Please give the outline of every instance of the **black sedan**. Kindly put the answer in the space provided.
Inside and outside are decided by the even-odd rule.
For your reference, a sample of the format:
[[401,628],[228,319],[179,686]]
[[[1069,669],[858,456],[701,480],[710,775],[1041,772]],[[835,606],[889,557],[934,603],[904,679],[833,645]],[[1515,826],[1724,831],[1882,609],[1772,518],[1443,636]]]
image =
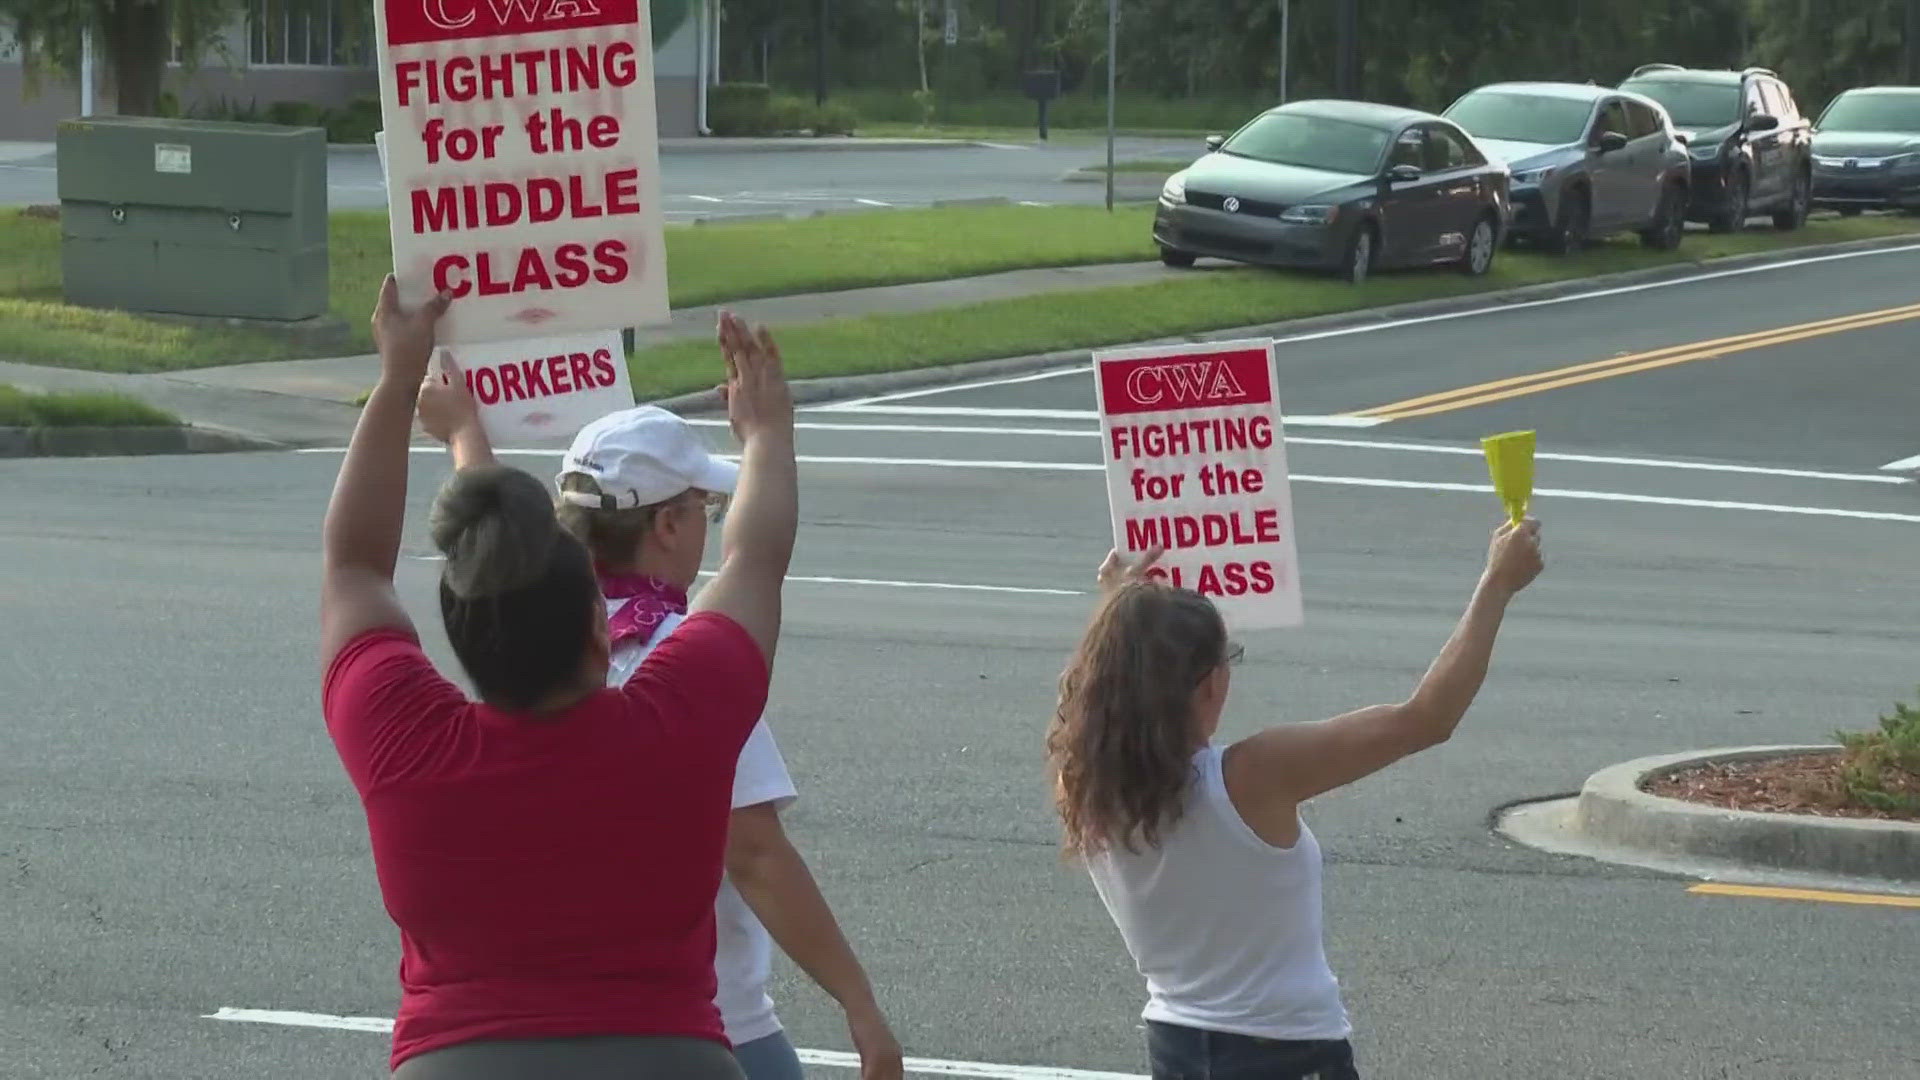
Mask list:
[[1813,197],[1815,205],[1855,214],[1864,209],[1905,207],[1920,210],[1920,87],[1884,86],[1849,90],[1835,97],[1819,119],[1813,143]]
[[1322,100],[1291,103],[1263,113],[1228,138],[1210,137],[1206,156],[1168,180],[1160,199],[1152,234],[1167,266],[1190,266],[1200,255],[1266,265],[1332,270],[1358,284],[1375,269],[1452,263],[1475,275],[1489,271],[1509,221],[1509,173],[1505,165],[1489,161],[1469,136],[1448,120],[1426,113],[1378,104]]

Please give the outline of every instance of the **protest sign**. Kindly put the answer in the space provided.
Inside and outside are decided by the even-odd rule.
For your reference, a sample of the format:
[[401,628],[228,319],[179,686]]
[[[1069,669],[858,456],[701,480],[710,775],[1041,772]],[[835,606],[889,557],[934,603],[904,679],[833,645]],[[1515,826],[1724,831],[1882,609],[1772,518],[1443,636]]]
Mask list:
[[635,402],[619,331],[604,331],[571,337],[452,345],[445,348],[459,366],[476,400],[484,432],[495,446],[511,446],[516,439],[569,437],[590,422],[612,412],[632,408]]
[[444,288],[457,300],[439,327],[442,342],[468,343],[654,324],[668,320],[651,42],[645,5],[636,0],[379,0],[374,4],[392,247],[403,304],[414,306]]
[[1237,630],[1298,626],[1304,619],[1272,341],[1255,341],[1095,352],[1094,361],[1115,548],[1135,555],[1157,545],[1168,549],[1153,576],[1212,597],[1230,627]]

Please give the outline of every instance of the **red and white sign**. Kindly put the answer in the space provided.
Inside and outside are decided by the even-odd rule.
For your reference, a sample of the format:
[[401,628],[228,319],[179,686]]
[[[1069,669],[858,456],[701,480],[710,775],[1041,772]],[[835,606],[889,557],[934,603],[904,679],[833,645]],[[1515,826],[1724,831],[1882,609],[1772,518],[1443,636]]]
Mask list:
[[412,307],[444,288],[458,299],[440,325],[442,342],[473,343],[655,324],[669,319],[650,32],[641,0],[376,0],[375,6],[391,238],[402,303]]
[[570,337],[446,346],[446,350],[460,367],[478,405],[483,429],[493,446],[510,446],[531,438],[568,438],[588,423],[612,412],[632,408],[635,403],[619,330]]
[[1153,576],[1210,597],[1234,631],[1302,625],[1303,613],[1288,475],[1272,340],[1095,352],[1094,357],[1115,547],[1135,555],[1159,544],[1167,549]]

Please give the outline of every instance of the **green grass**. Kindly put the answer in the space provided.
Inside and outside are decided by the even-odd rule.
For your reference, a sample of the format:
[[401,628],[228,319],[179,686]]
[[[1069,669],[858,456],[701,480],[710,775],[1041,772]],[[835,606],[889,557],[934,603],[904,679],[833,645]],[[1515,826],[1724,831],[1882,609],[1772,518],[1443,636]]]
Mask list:
[[[1131,133],[1166,132],[1178,134],[1231,132],[1274,103],[1270,95],[1255,92],[1201,95],[1189,98],[1166,98],[1155,94],[1121,90],[1114,104],[1116,127]],[[931,126],[1033,132],[1037,131],[1037,103],[1015,92],[962,97],[935,97]],[[876,128],[919,125],[929,122],[922,107],[907,90],[833,90],[827,100],[851,107],[859,119],[860,134],[873,134]],[[1084,130],[1104,132],[1109,109],[1103,88],[1064,95],[1049,104],[1049,126],[1056,131]]]
[[[937,123],[930,125],[908,122],[863,122],[858,125],[857,136],[868,138],[944,139],[948,140],[1009,143],[1038,143],[1037,121],[1020,126],[948,124]],[[1190,139],[1198,146],[1206,134],[1229,134],[1238,124],[1225,129],[1116,127],[1116,136],[1141,138]],[[1057,144],[1083,144],[1103,141],[1106,133],[1104,126],[1062,128],[1050,122],[1047,142]]]
[[180,422],[174,416],[135,399],[118,394],[89,392],[61,393],[39,393],[22,390],[7,384],[0,384],[0,427],[101,427],[176,426]]
[[[1152,259],[1148,208],[1124,207],[1111,215],[1096,207],[969,207],[835,215],[819,218],[668,229],[667,244],[671,302],[677,307],[701,306],[724,301],[953,278],[1024,268]],[[0,211],[0,249],[9,253],[0,266],[0,358],[113,371],[157,371],[294,357],[296,346],[267,334],[190,327],[119,313],[75,307],[60,302],[59,222]],[[391,265],[385,213],[377,211],[335,212],[330,223],[330,309],[350,327],[352,351],[371,351],[367,317],[380,280]]]
[[[1357,288],[1324,277],[1249,268],[1196,274],[1186,279],[1036,296],[923,313],[853,318],[798,325],[778,332],[790,374],[796,378],[871,373],[1117,344],[1591,276],[1793,247],[1920,232],[1920,216],[1868,216],[1851,219],[1821,219],[1792,234],[1762,229],[1726,236],[1690,233],[1679,252],[1645,251],[1631,238],[1604,244],[1571,259],[1519,251],[1503,251],[1490,275],[1476,279],[1445,270],[1384,274]],[[710,343],[679,342],[639,351],[630,361],[636,391],[644,398],[702,389],[714,384],[719,362]]]

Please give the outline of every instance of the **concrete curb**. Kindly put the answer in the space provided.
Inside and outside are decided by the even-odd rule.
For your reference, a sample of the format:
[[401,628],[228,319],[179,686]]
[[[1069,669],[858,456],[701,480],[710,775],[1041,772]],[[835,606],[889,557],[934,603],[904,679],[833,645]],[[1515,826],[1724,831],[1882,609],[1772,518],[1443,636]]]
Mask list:
[[0,458],[47,457],[140,456],[284,450],[285,445],[233,432],[187,426],[154,426],[146,427],[82,427],[36,428],[0,427]]
[[[1457,314],[1515,304],[1576,297],[1626,287],[1847,252],[1920,247],[1920,233],[1810,246],[1602,275],[1371,308],[1244,327],[1221,329],[1136,343],[1144,345],[1181,344],[1270,336],[1282,338],[1370,324]],[[797,380],[793,384],[796,405],[805,405],[967,383],[1089,363],[1090,347],[1042,354],[974,361],[891,372]],[[717,393],[706,390],[656,400],[652,403],[687,416],[723,411]]]
[[1691,765],[1720,761],[1737,761],[1838,749],[1831,745],[1728,748],[1642,758],[1603,769],[1589,777],[1578,798],[1574,821],[1585,838],[1661,855],[1734,862],[1782,870],[1803,871],[1920,883],[1920,824],[1871,819],[1730,810],[1648,794],[1639,787],[1647,778]]

